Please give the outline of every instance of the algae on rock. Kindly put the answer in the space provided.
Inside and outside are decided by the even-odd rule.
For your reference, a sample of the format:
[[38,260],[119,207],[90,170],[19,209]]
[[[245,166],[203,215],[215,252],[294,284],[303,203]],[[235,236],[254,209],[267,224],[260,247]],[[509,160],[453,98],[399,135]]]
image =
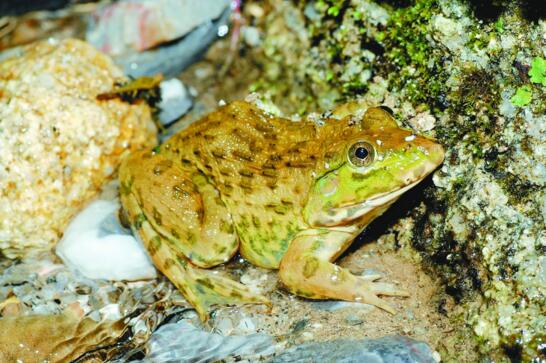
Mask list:
[[257,60],[264,69],[262,80],[252,87],[264,91],[287,112],[323,111],[344,100],[358,98],[369,104],[382,103],[392,108],[400,121],[420,132],[427,132],[438,139],[448,149],[445,163],[433,178],[434,185],[425,189],[421,206],[410,212],[393,230],[403,225],[413,225],[412,233],[397,233],[396,246],[419,251],[425,264],[442,277],[448,293],[464,308],[465,314],[452,314],[472,325],[484,355],[510,356],[524,360],[545,359],[546,325],[546,85],[543,63],[546,56],[546,22],[540,9],[530,9],[528,2],[501,2],[497,5],[472,1],[422,0],[407,1],[319,0],[314,2],[266,2],[271,9],[263,23],[263,53]]

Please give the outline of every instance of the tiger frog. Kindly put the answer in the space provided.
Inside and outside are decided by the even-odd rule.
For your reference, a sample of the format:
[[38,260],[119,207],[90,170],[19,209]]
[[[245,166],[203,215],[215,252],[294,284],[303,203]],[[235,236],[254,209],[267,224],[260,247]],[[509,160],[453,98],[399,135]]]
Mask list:
[[132,154],[122,162],[119,173],[122,215],[144,244],[154,264],[177,288],[194,307],[202,320],[207,320],[213,305],[256,303],[270,304],[268,299],[243,284],[207,269],[227,262],[237,253],[254,265],[267,269],[277,269],[281,284],[293,294],[312,299],[332,299],[368,303],[394,314],[394,308],[379,296],[409,296],[407,292],[389,283],[378,281],[382,275],[358,276],[333,263],[371,221],[381,215],[404,193],[420,182],[444,161],[444,149],[432,139],[399,127],[390,112],[384,107],[363,108],[356,103],[342,105],[321,119],[305,118],[295,121],[275,116],[250,102],[236,101],[216,110],[172,137],[157,148]]

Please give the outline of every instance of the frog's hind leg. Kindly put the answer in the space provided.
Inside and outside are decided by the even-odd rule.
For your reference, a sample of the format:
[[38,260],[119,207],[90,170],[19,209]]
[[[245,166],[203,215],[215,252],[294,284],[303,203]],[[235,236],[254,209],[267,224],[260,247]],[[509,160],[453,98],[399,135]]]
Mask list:
[[[157,156],[139,161],[135,160],[136,165],[131,162],[123,164],[120,170],[121,190],[121,197],[125,219],[129,221],[135,234],[140,236],[155,265],[181,292],[194,307],[203,321],[207,320],[212,305],[227,305],[253,303],[270,304],[266,298],[253,292],[247,287],[230,279],[204,270],[199,267],[210,267],[227,261],[237,249],[237,237],[224,219],[230,214],[210,207],[208,215],[205,210],[212,202],[221,203],[212,199],[216,197],[202,176],[186,177],[187,172],[173,165],[167,160]],[[142,170],[149,172],[141,176]]]
[[363,277],[355,276],[351,272],[332,263],[346,248],[355,236],[355,231],[350,227],[332,228],[313,229],[300,232],[291,243],[281,262],[279,273],[282,283],[292,292],[301,296],[317,299],[334,299],[367,303],[376,306],[393,314],[395,313],[395,309],[377,295],[398,296],[410,296],[407,292],[396,288],[393,284],[376,282],[380,276],[376,275]]
[[[140,236],[148,251],[155,265],[177,288],[195,309],[202,321],[208,320],[210,310],[213,305],[233,305],[255,303],[271,304],[266,298],[253,292],[246,286],[225,277],[210,273],[194,265],[166,238],[155,231],[149,221],[142,218],[142,214],[135,214],[125,216],[132,221],[137,221],[133,225],[134,233]],[[138,204],[134,196],[129,195],[125,197],[125,205],[127,209],[138,210]]]
[[131,194],[135,199],[135,210],[139,210],[155,231],[173,244],[173,248],[180,252],[196,266],[207,268],[227,262],[237,251],[239,243],[228,211],[215,188],[209,183],[204,175],[195,168],[183,166],[158,153],[145,152],[131,157],[122,164],[120,170],[121,190],[121,199],[125,209],[129,211],[125,196]]

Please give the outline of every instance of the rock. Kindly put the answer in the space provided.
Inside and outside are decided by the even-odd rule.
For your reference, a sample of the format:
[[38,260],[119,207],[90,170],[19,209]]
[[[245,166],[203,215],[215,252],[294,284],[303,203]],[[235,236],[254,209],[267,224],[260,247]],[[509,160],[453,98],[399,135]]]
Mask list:
[[[218,29],[222,27],[227,28],[230,11],[229,6],[229,1],[225,0],[218,1],[210,0],[195,2],[184,0],[128,0],[107,6],[94,15],[87,34],[87,40],[96,45],[100,49],[114,55],[115,62],[123,68],[126,74],[134,77],[149,76],[160,73],[167,77],[174,77],[200,57],[201,55],[218,36]],[[141,18],[147,27],[147,31],[137,32],[125,30],[139,28],[138,22]],[[131,9],[133,16],[127,16],[126,9]],[[111,17],[109,12],[113,12],[115,16]],[[164,23],[172,25],[167,27]]]
[[126,324],[118,321],[107,321],[97,322],[89,318],[81,318],[70,312],[59,315],[39,315],[0,319],[0,342],[2,342],[2,349],[0,349],[0,362],[18,362],[73,361],[87,351],[94,349],[99,346],[107,346],[113,344],[126,331]]
[[[237,358],[250,361],[283,362],[333,362],[408,363],[437,363],[437,357],[427,344],[402,336],[394,336],[371,339],[352,340],[344,339],[325,342],[307,342],[283,351],[283,344],[274,342],[273,338],[265,334],[257,333],[244,336],[227,336],[206,332],[184,321],[162,325],[152,336],[148,344],[146,357],[139,362],[145,363],[150,362],[156,363],[180,361],[207,362]],[[303,338],[312,339],[312,334],[308,332]]]
[[117,217],[120,206],[119,200],[97,200],[92,202],[71,221],[55,251],[69,267],[80,272],[86,277],[94,279],[119,280],[133,280],[150,279],[156,277],[156,270],[151,262],[143,245],[127,230],[120,225]]
[[[132,355],[135,348],[143,347],[152,333],[165,318],[178,312],[188,310],[189,306],[173,285],[160,278],[146,281],[130,282],[122,281],[113,283],[106,280],[92,280],[70,270],[65,265],[53,263],[57,258],[49,253],[41,255],[39,259],[27,258],[23,260],[13,261],[11,266],[0,272],[0,362],[16,362],[18,358],[25,362],[50,361],[72,361],[78,357],[83,361],[112,361],[104,357]],[[128,362],[127,358],[119,362]],[[190,310],[186,316],[194,311]]]
[[306,343],[302,345],[291,348],[269,360],[270,363],[296,362],[301,363],[325,362],[340,363],[360,362],[375,363],[436,363],[437,361],[433,352],[426,343],[420,342],[410,338],[402,336],[391,336],[374,339],[352,340],[341,340],[326,342],[318,342]]
[[435,120],[434,116],[430,115],[431,114],[427,112],[423,112],[418,114],[414,117],[409,120],[408,121],[409,124],[419,132],[425,132],[434,129],[436,120]]
[[370,311],[374,309],[373,305],[366,304],[358,302],[334,301],[326,300],[328,301],[314,301],[311,303],[313,307],[320,310],[331,311],[331,312],[343,309],[352,308],[357,309],[361,309],[365,311]]
[[255,356],[271,355],[278,347],[272,337],[261,333],[242,336],[224,336],[203,331],[188,323],[182,322],[165,324],[153,333],[148,344],[147,354],[141,363],[182,362],[209,362],[223,360],[229,357],[250,355]]
[[349,314],[345,319],[346,322],[350,325],[359,325],[363,323],[363,320],[356,315],[352,314]]
[[261,42],[259,30],[255,27],[249,26],[243,28],[242,32],[243,36],[243,38],[248,45],[252,47],[257,47],[259,46]]
[[219,19],[202,24],[196,29],[178,41],[161,46],[148,51],[133,53],[121,56],[115,58],[115,62],[124,69],[125,73],[133,77],[148,76],[160,73],[167,77],[174,77],[187,67],[196,61],[207,50],[209,46],[217,37],[217,31],[220,26],[227,24],[229,12],[227,10]]
[[182,116],[191,108],[193,103],[190,93],[185,86],[180,80],[174,78],[160,82],[161,100],[159,107],[160,111],[159,116],[162,125],[167,126]]
[[98,94],[110,91],[115,81],[123,81],[125,77],[109,58],[82,41],[70,39],[58,42],[54,41],[39,42],[19,49],[16,55],[0,62],[0,118],[2,122],[0,129],[0,143],[2,152],[0,158],[0,251],[11,259],[34,251],[47,250],[58,241],[68,222],[82,206],[95,196],[103,183],[113,176],[121,157],[126,152],[156,144],[156,130],[149,107],[144,102],[132,105],[116,99],[101,102],[96,99]]
[[28,0],[24,1],[14,0],[5,0],[0,2],[0,13],[4,16],[9,15],[13,15],[17,16],[25,13],[33,11],[48,10],[57,10],[67,5],[71,0]]
[[200,25],[218,18],[229,5],[229,0],[203,0],[198,2],[185,0],[123,0],[99,8],[90,18],[90,23],[85,39],[103,52],[112,56],[118,56],[136,51],[141,52],[182,37]]

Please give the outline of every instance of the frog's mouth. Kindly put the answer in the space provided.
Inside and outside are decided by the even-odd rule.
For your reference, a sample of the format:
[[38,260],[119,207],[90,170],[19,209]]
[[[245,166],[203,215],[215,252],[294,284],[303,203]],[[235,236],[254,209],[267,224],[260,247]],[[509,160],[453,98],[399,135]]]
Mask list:
[[405,186],[390,192],[384,193],[359,203],[354,204],[337,208],[338,210],[343,211],[347,213],[346,217],[350,219],[355,219],[360,217],[366,214],[372,210],[379,208],[383,206],[389,206],[397,200],[399,196],[400,196],[413,187],[422,181],[422,178]]
[[396,190],[378,195],[362,202],[330,209],[325,213],[316,216],[314,222],[323,226],[330,226],[341,225],[370,214],[369,222],[381,214],[404,193],[422,181],[422,179],[417,180]]

